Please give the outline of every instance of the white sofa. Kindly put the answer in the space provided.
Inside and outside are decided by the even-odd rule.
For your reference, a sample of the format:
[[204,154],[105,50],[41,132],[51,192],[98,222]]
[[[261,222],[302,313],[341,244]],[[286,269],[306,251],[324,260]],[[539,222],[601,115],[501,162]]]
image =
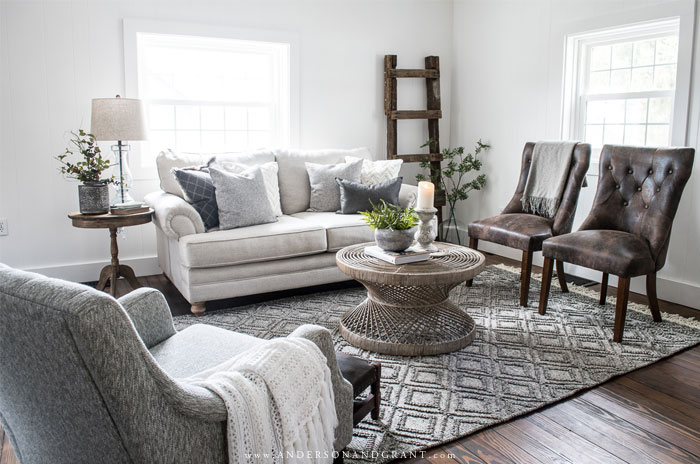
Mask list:
[[[310,192],[310,185],[304,162],[332,164],[345,162],[345,155],[371,159],[368,149],[315,151],[293,150],[277,150],[227,156],[245,164],[258,164],[274,160],[278,163],[280,197],[283,215],[277,222],[235,229],[206,231],[200,216],[191,205],[179,196],[162,190],[148,194],[144,200],[154,209],[159,266],[192,306],[192,312],[200,316],[205,310],[204,302],[208,301],[349,280],[347,276],[339,271],[335,263],[335,252],[346,246],[373,240],[373,233],[358,214],[343,215],[332,212],[308,212]],[[403,184],[400,193],[400,204],[405,207],[415,202],[417,187]],[[162,187],[173,192],[170,165],[166,163],[164,168],[159,165]],[[190,155],[185,161],[177,160],[174,165],[200,162],[208,157],[203,155]]]

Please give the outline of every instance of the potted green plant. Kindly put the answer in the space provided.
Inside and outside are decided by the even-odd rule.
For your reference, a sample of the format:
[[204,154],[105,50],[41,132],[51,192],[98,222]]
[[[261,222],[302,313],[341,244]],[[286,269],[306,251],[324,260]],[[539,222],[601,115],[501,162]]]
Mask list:
[[[102,157],[101,151],[93,135],[79,128],[78,133],[71,131],[72,136],[69,146],[64,153],[55,157],[61,164],[60,171],[66,178],[75,179],[83,183],[78,186],[80,212],[84,214],[100,214],[109,212],[109,195],[108,184],[119,185],[120,181],[115,176],[103,177],[103,173],[113,165],[106,159]],[[73,162],[68,158],[77,155],[82,156],[77,161]]]
[[375,241],[380,248],[386,251],[394,251],[398,252],[403,251],[412,245],[418,228],[419,218],[413,208],[408,208],[404,209],[399,206],[388,203],[380,199],[380,203],[376,205],[372,203],[373,210],[360,212],[363,221],[367,222],[370,228],[375,231]]
[[[421,161],[420,167],[424,169],[430,169],[430,178],[438,187],[444,191],[448,209],[447,219],[440,224],[441,230],[440,237],[445,241],[454,240],[461,245],[460,227],[456,215],[456,206],[458,202],[468,199],[470,191],[480,190],[486,185],[486,174],[480,174],[468,181],[466,176],[473,171],[480,172],[483,163],[478,158],[482,151],[490,150],[490,145],[479,140],[475,144],[474,153],[465,153],[465,148],[461,146],[456,148],[447,148],[442,151],[443,163],[439,169],[433,169],[427,156]],[[426,176],[420,172],[416,177],[417,182],[426,180]],[[434,141],[429,140],[420,147],[430,146]]]

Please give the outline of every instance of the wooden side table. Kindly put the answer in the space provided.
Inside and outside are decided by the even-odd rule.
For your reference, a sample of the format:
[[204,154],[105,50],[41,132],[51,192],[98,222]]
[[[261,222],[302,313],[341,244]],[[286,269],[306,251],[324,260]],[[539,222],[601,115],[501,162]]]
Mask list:
[[472,342],[476,329],[473,319],[449,299],[450,290],[459,284],[479,274],[485,265],[485,256],[479,252],[465,247],[445,243],[435,242],[440,252],[426,261],[400,265],[394,265],[364,254],[364,248],[375,243],[367,243],[343,248],[336,255],[336,263],[342,272],[360,282],[367,290],[367,298],[355,308],[349,310],[342,316],[339,326],[340,333],[350,344],[370,351],[392,355],[409,356],[433,355],[455,351]]
[[102,268],[96,289],[103,291],[109,282],[111,295],[116,297],[116,283],[120,277],[124,277],[133,289],[141,287],[137,279],[133,270],[130,266],[120,264],[118,258],[117,229],[121,227],[126,227],[144,224],[151,222],[153,210],[147,212],[125,215],[102,214],[96,215],[85,215],[78,212],[73,212],[67,215],[72,221],[73,227],[94,229],[97,228],[105,228],[109,229],[111,241],[111,264]]

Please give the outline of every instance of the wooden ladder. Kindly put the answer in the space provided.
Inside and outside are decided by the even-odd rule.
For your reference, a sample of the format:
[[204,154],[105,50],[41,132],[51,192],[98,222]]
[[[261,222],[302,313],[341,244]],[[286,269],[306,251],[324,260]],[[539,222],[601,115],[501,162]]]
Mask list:
[[[445,191],[438,190],[440,164],[443,158],[439,147],[439,120],[442,116],[440,94],[440,79],[439,56],[429,56],[425,58],[425,69],[397,69],[397,55],[385,55],[384,60],[384,107],[387,120],[387,159],[400,159],[406,162],[420,162],[427,158],[430,163],[430,179],[436,185],[435,198],[435,206],[438,210],[438,223],[442,223],[442,208],[445,204]],[[397,121],[401,119],[426,119],[428,123],[428,137],[431,141],[428,154],[397,154]],[[426,78],[427,102],[427,110],[397,110],[397,78]]]

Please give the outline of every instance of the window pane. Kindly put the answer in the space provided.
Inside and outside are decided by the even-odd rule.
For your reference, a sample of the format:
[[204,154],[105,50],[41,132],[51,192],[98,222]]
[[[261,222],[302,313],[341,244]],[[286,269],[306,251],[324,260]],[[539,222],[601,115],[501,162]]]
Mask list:
[[623,140],[624,126],[620,124],[618,125],[606,125],[604,129],[603,142],[605,144],[622,144]]
[[591,101],[587,103],[586,114],[586,124],[599,123],[605,123],[605,116],[606,102],[598,100],[596,101]]
[[226,107],[225,112],[225,126],[226,130],[247,130],[248,127],[247,122],[247,112],[246,108],[242,107]]
[[671,97],[666,97],[662,98],[649,98],[649,123],[670,123],[672,110],[672,101]]
[[646,123],[647,111],[647,99],[632,99],[627,100],[626,107],[625,123],[631,123]]
[[669,125],[652,125],[647,127],[647,136],[646,145],[651,146],[667,146],[669,143]]
[[617,44],[612,47],[612,69],[617,68],[630,67],[632,64],[632,57],[633,43],[625,43],[623,44]]
[[594,147],[600,147],[604,144],[602,143],[603,137],[603,125],[586,125],[585,130],[584,142],[589,143]]
[[667,90],[675,88],[676,72],[676,65],[665,65],[661,66],[655,66],[654,87],[659,90]]
[[611,52],[611,46],[598,46],[591,48],[591,63],[590,68],[592,71],[599,70],[605,70],[610,68]]
[[644,91],[653,89],[653,69],[652,65],[647,67],[632,68],[631,87],[631,91]]
[[676,63],[677,59],[678,37],[675,36],[658,39],[656,42],[656,64]]
[[211,130],[222,130],[225,128],[224,121],[224,106],[216,106],[208,105],[201,107],[201,128]]
[[159,105],[155,104],[153,105],[149,105],[148,109],[149,117],[149,127],[151,130],[170,129],[174,129],[175,123],[175,118],[174,114],[175,109],[174,105]]
[[203,151],[216,152],[221,152],[225,145],[225,135],[224,131],[201,131],[201,148]]
[[266,146],[270,146],[270,135],[269,131],[249,131],[248,149],[253,149],[262,148]]
[[186,105],[176,105],[176,129],[181,130],[185,129],[186,130],[200,129],[200,112],[198,106]]
[[621,70],[615,70],[611,72],[611,78],[610,91],[615,92],[624,92],[629,90],[631,78],[631,69],[623,69]]
[[654,65],[655,44],[655,40],[645,40],[634,43],[633,66],[637,67],[640,66]]
[[625,100],[611,100],[606,102],[606,109],[605,120],[606,124],[615,123],[625,123]]
[[225,131],[225,151],[244,151],[247,147],[247,132],[243,131]]
[[269,108],[261,107],[254,107],[248,109],[248,128],[251,130],[267,130],[271,127],[270,114]]
[[201,132],[192,130],[181,130],[176,133],[177,150],[187,152],[197,152],[201,151]]
[[156,154],[167,149],[176,149],[176,140],[175,131],[152,130],[149,132],[148,147],[149,152]]
[[645,143],[646,129],[645,125],[640,124],[640,125],[625,125],[624,142],[627,145],[632,145],[643,146]]
[[601,93],[606,91],[609,89],[610,81],[610,71],[598,71],[596,72],[591,72],[590,76],[589,85],[589,93]]

